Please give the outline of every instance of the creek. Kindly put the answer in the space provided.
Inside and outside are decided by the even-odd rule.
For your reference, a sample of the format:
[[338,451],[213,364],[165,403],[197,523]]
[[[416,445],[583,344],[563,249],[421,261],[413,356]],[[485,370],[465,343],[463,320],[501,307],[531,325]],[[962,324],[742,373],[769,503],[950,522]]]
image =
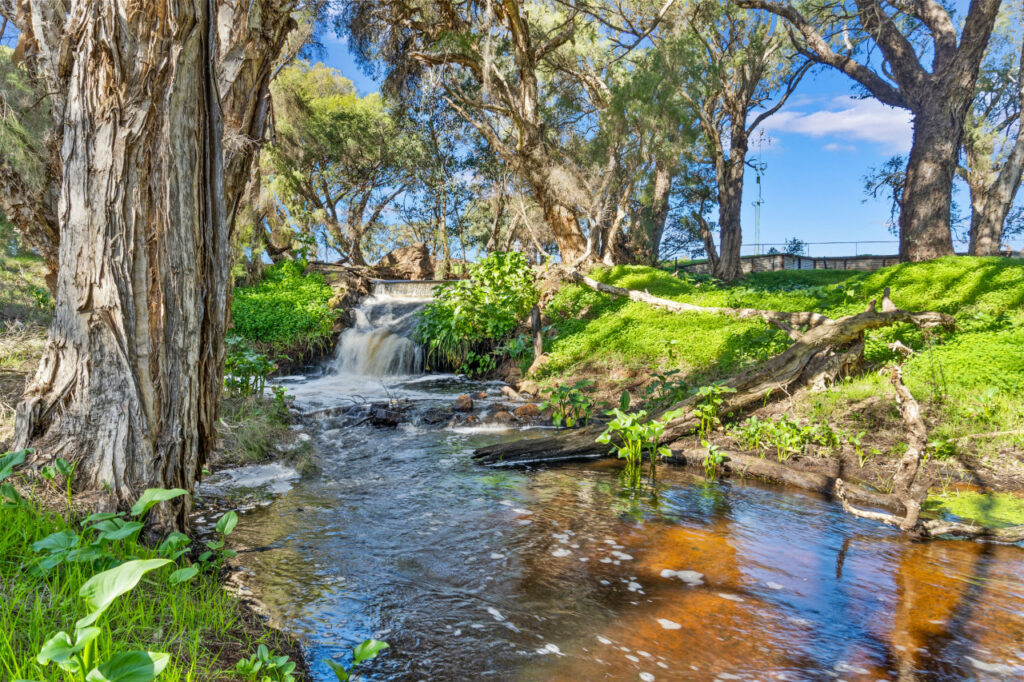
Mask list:
[[[958,541],[912,542],[894,530],[846,515],[838,505],[817,495],[737,479],[707,483],[689,471],[663,466],[638,494],[622,488],[618,461],[606,460],[533,470],[486,469],[470,462],[472,449],[504,439],[528,438],[545,432],[487,423],[487,414],[505,401],[498,384],[422,373],[422,352],[407,338],[415,311],[425,300],[378,292],[356,310],[356,325],[341,336],[336,357],[320,374],[284,380],[312,438],[318,472],[299,479],[275,472],[273,502],[245,515],[231,539],[245,549],[238,558],[275,622],[303,639],[317,680],[334,680],[321,658],[343,658],[353,645],[372,635],[390,643],[391,649],[363,672],[371,680],[908,680],[1021,679],[1024,672],[1024,550]],[[475,402],[481,424],[456,426],[429,416],[450,407],[456,394],[482,391],[489,397]],[[398,427],[376,427],[364,418],[370,404],[383,401],[409,406]]]

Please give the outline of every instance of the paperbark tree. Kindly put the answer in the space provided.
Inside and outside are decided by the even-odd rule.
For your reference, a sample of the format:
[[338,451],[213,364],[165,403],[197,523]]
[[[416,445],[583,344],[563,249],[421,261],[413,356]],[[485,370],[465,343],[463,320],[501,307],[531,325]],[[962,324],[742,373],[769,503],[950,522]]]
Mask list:
[[[229,301],[229,238],[234,216],[265,126],[271,69],[291,24],[292,0],[261,0],[240,4],[217,0],[171,0],[128,6],[102,1],[2,0],[0,14],[21,30],[18,50],[48,91],[60,152],[58,275],[54,319],[42,362],[17,411],[15,446],[35,446],[37,459],[59,456],[77,463],[76,488],[103,491],[120,504],[130,503],[145,487],[192,487],[214,442],[223,370],[223,344]],[[154,521],[165,528],[184,525],[186,504],[157,509]]]
[[900,253],[902,260],[921,261],[953,253],[950,220],[952,188],[967,114],[975,95],[975,86],[985,52],[1002,0],[971,0],[962,22],[957,22],[938,0],[843,0],[839,2],[816,0],[801,3],[770,0],[731,0],[741,7],[763,9],[780,17],[790,24],[798,49],[810,59],[843,72],[884,104],[910,110],[915,120],[900,214]]

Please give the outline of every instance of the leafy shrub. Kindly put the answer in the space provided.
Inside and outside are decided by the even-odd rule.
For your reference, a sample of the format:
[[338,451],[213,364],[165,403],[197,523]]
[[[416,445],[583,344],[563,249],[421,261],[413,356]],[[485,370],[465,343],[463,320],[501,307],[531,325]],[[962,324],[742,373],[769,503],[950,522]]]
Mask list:
[[254,286],[235,288],[232,306],[234,333],[255,344],[258,349],[278,353],[296,352],[302,354],[316,348],[323,348],[330,340],[335,315],[329,304],[333,292],[320,273],[305,273],[305,261],[280,261],[266,270],[262,281]]
[[484,373],[494,368],[493,358],[487,361],[495,346],[511,335],[539,298],[533,275],[524,255],[517,252],[508,253],[494,252],[471,268],[469,279],[446,283],[435,289],[434,300],[422,310],[414,334],[415,340],[425,346],[428,365],[440,369],[454,369],[471,375]]
[[552,409],[552,419],[555,426],[560,426],[564,423],[567,428],[571,428],[581,422],[586,426],[589,422],[594,402],[584,391],[593,386],[593,382],[589,380],[581,380],[571,386],[559,385],[543,392],[549,396],[540,406],[540,410]]
[[225,387],[232,396],[263,395],[267,377],[276,369],[276,365],[265,355],[257,352],[242,338],[234,336],[226,340],[227,351],[225,359]]

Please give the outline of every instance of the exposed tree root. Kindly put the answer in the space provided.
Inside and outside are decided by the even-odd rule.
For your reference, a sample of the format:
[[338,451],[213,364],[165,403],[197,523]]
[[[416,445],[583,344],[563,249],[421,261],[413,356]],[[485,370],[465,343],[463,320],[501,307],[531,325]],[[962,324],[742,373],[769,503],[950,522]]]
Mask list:
[[782,323],[788,326],[815,326],[831,319],[826,316],[810,312],[798,312],[794,313],[779,311],[739,308],[704,307],[657,297],[648,293],[604,284],[575,271],[570,271],[566,277],[572,281],[589,287],[600,292],[627,298],[674,312],[699,312],[725,315],[741,319],[760,318],[772,324]]
[[1024,540],[1024,526],[992,529],[963,523],[920,519],[921,506],[927,495],[931,482],[919,475],[927,444],[927,429],[921,417],[919,405],[903,382],[901,368],[893,367],[890,374],[890,380],[896,392],[902,417],[907,429],[907,449],[900,461],[893,478],[894,488],[893,497],[898,500],[905,511],[902,517],[889,513],[866,510],[855,507],[851,502],[853,498],[851,487],[841,479],[835,481],[835,493],[845,511],[859,517],[880,522],[926,538],[950,535],[1000,542],[1016,542]]

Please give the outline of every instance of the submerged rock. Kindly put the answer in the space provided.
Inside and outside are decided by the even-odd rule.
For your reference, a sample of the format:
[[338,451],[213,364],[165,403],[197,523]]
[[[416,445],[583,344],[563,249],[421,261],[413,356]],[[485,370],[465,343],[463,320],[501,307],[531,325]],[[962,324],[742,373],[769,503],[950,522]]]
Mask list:
[[512,414],[505,410],[501,410],[493,414],[492,419],[493,421],[501,423],[507,423],[515,420]]
[[395,427],[404,419],[404,414],[402,411],[385,408],[375,408],[371,414],[370,418],[370,422],[373,426],[380,427]]
[[431,408],[424,413],[422,417],[423,422],[431,425],[443,423],[449,421],[452,417],[454,413],[454,409],[451,407],[445,406],[443,407],[435,407]]
[[472,411],[474,406],[473,399],[467,394],[461,394],[455,399],[454,408],[457,411],[464,412],[468,412]]
[[478,400],[482,400],[487,399],[488,395],[486,391],[481,391],[474,394],[473,394],[472,398]]

